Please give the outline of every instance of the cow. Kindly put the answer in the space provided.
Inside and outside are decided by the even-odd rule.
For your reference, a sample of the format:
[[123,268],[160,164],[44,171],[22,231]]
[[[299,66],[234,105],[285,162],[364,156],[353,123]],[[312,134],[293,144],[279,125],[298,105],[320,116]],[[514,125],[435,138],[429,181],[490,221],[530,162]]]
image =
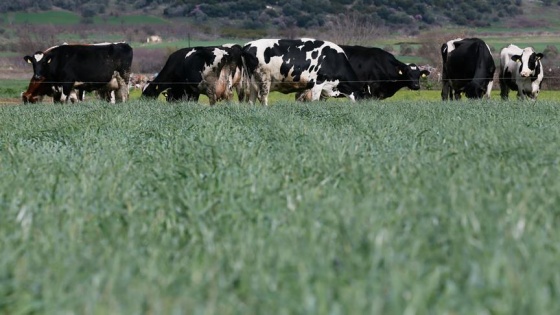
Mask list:
[[261,39],[249,42],[243,47],[243,58],[249,79],[249,103],[253,103],[258,99],[263,106],[268,106],[268,96],[271,90],[283,93],[301,92],[310,88],[311,100],[318,100],[322,93],[329,97],[343,95],[354,101],[363,98],[363,86],[358,79],[341,47],[331,42],[307,38],[301,39]]
[[541,53],[537,53],[532,47],[527,47],[522,49],[512,44],[502,49],[500,55],[500,95],[503,100],[507,100],[510,90],[517,90],[517,98],[523,100],[528,97],[534,100],[536,100],[539,93],[544,74],[541,59],[545,56]]
[[443,64],[442,70],[442,100],[454,99],[459,100],[463,91],[467,98],[479,99],[485,96],[489,99],[493,83],[493,77],[496,67],[490,49],[483,40],[476,38],[458,38],[444,43],[441,48],[441,52]]
[[146,42],[149,43],[161,43],[162,41],[162,40],[161,36],[157,35],[151,35],[147,37]]
[[[85,91],[82,89],[72,89],[69,96],[64,94],[61,86],[46,83],[44,79],[38,80],[33,76],[26,92],[22,92],[22,99],[24,103],[31,103],[42,102],[45,95],[52,97],[54,103],[62,103],[69,100],[73,103],[84,100]],[[113,76],[106,86],[101,87],[95,91],[97,96],[99,98],[108,102],[115,103],[115,91],[121,86],[125,85],[124,80],[120,76],[118,72],[115,70]]]
[[58,46],[52,47],[44,51],[38,51],[33,56],[25,55],[24,60],[33,65],[33,75],[32,82],[48,85],[25,93],[27,100],[31,103],[40,98],[40,93],[48,94],[49,89],[61,90],[63,95],[70,95],[73,89],[79,90],[78,99],[82,101],[83,91],[92,91],[99,90],[106,96],[111,93],[107,91],[115,91],[116,102],[125,102],[128,97],[128,84],[133,55],[133,49],[126,43],[104,43],[88,45],[80,44],[71,45],[65,44]]
[[365,96],[368,97],[382,100],[393,96],[399,90],[405,86],[412,90],[420,90],[420,85],[419,81],[421,77],[426,77],[431,73],[427,70],[422,70],[415,64],[406,64],[397,60],[394,55],[382,49],[373,47],[351,46],[341,46],[348,58],[359,80],[365,82],[366,86]]
[[162,69],[154,79],[145,85],[142,96],[146,98],[156,98],[165,91],[167,101],[178,101],[182,100],[193,101],[198,101],[200,94],[208,95],[210,105],[214,105],[219,100],[232,100],[233,90],[240,81],[240,70],[243,66],[240,45],[217,46],[186,48],[175,51],[170,55]]
[[[60,86],[56,86],[44,82],[44,78],[38,80],[33,76],[26,91],[21,93],[22,100],[25,104],[28,103],[33,103],[42,102],[45,96],[52,97],[55,103],[60,103],[65,102],[68,98],[74,103],[80,98],[83,99],[83,91],[76,91],[74,88],[71,92],[69,96],[63,95],[62,90]],[[82,93],[79,98],[78,94],[78,93]]]
[[[357,78],[363,85],[365,98],[369,98],[382,100],[393,96],[399,90],[404,87],[414,90],[420,90],[420,78],[428,76],[431,72],[427,70],[422,70],[415,64],[406,64],[396,59],[394,55],[380,48],[371,47],[340,45],[346,54],[352,68],[356,74]],[[296,100],[308,100],[312,93],[306,92],[302,94],[296,94]],[[325,98],[324,93],[320,98]]]

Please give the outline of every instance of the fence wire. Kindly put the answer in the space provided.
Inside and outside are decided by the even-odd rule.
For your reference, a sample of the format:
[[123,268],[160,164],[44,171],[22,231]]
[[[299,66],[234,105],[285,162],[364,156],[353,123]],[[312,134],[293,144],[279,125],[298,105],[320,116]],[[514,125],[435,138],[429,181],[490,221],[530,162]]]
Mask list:
[[[346,81],[338,80],[339,83],[375,83],[398,82],[410,82],[415,80],[409,79],[386,79],[382,80],[371,80],[363,81],[365,80]],[[147,81],[146,84],[154,84],[177,85],[198,85],[205,80],[198,82],[164,81],[153,82],[155,81]],[[485,78],[445,79],[441,78],[436,80],[439,82],[450,81],[471,81],[475,79],[484,80],[516,79],[511,77],[493,77],[491,78],[487,77]],[[77,83],[74,81],[43,81],[34,83],[41,84],[48,84],[55,85],[72,84]],[[109,81],[79,81],[80,85],[91,84],[107,84]],[[271,81],[271,83],[278,84],[293,85],[300,84],[302,83],[297,81],[289,82],[275,81]],[[544,76],[543,79],[560,79],[560,76]],[[26,80],[20,79],[22,80],[13,80],[16,81],[29,82]],[[256,83],[263,83],[263,81],[260,81]],[[422,83],[423,79],[420,80]],[[532,77],[527,77],[528,79]]]

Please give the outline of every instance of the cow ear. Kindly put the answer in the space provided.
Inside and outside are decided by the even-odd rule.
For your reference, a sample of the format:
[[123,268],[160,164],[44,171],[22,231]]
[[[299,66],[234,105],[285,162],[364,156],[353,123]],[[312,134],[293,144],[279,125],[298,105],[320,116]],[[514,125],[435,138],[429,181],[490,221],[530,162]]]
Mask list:
[[23,58],[26,62],[31,64],[32,62],[32,58],[29,56],[24,56],[24,58]]
[[47,63],[50,64],[52,60],[52,59],[50,56],[47,60]]
[[544,58],[544,55],[542,53],[538,53],[536,54],[537,60],[543,59],[541,58]]
[[519,55],[514,55],[511,57],[511,61],[512,60],[516,62],[520,62],[521,60],[521,56]]
[[426,77],[431,73],[427,70],[423,70],[421,71],[421,75],[422,77]]

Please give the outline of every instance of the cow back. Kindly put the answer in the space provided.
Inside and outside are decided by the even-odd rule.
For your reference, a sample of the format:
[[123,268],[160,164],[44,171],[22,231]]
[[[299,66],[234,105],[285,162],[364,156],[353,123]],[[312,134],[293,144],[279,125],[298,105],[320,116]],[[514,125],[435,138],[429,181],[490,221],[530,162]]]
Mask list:
[[132,48],[127,43],[116,43],[118,44],[94,45],[63,45],[56,48],[47,53],[44,58],[51,58],[48,74],[45,77],[52,78],[56,81],[71,80],[94,83],[99,82],[109,82],[116,70],[127,83],[130,76],[130,72],[133,56]]

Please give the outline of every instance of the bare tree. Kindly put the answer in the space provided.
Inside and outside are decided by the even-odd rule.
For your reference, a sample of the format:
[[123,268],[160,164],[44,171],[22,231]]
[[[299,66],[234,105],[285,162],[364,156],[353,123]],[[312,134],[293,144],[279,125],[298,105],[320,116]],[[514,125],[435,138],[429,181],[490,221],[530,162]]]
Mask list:
[[355,12],[350,12],[352,13],[340,14],[326,23],[326,27],[324,29],[326,34],[321,34],[323,39],[326,39],[341,45],[356,44],[366,45],[373,40],[382,36],[388,33],[387,27],[377,26],[366,20],[366,18]]
[[25,54],[29,54],[37,51],[41,51],[52,46],[60,44],[57,36],[60,32],[55,26],[49,25],[36,26],[28,25],[24,25],[16,31],[18,40],[16,44],[15,51]]
[[434,30],[424,33],[418,37],[418,42],[420,43],[420,47],[418,48],[417,55],[425,59],[431,65],[435,67],[441,67],[442,60],[441,53],[441,48],[442,44],[450,40],[457,38],[464,38],[471,37],[468,30],[460,30],[453,34],[449,34],[441,32],[441,30]]

